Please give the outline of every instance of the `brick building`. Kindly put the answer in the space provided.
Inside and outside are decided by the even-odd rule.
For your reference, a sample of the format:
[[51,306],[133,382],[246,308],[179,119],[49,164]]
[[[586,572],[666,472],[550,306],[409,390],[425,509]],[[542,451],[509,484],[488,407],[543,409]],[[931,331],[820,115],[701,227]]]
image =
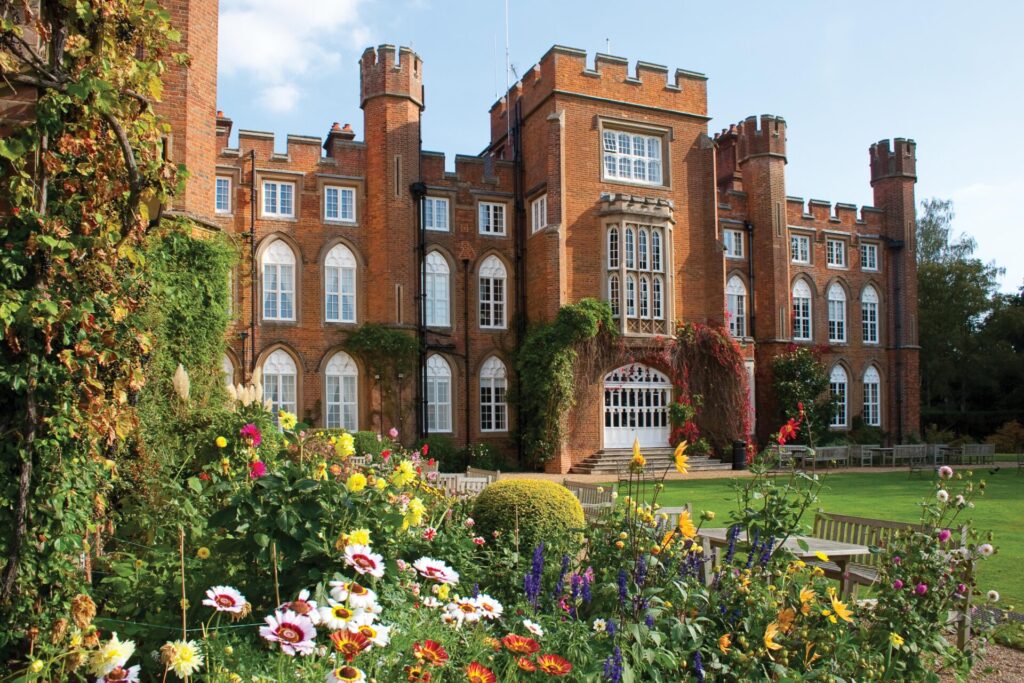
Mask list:
[[[870,147],[870,177],[877,207],[857,207],[786,196],[786,124],[780,117],[752,117],[710,138],[705,76],[639,61],[632,70],[623,58],[555,46],[490,110],[491,139],[481,154],[455,157],[454,172],[446,172],[444,156],[421,148],[424,64],[410,49],[384,45],[366,50],[359,61],[363,134],[359,141],[350,126],[333,126],[325,139],[289,134],[285,153],[275,153],[274,134],[240,129],[237,148],[228,146],[234,122],[216,110],[216,1],[167,0],[193,58],[190,71],[171,70],[162,109],[172,123],[171,154],[188,165],[192,180],[173,208],[229,233],[239,247],[240,261],[230,284],[235,320],[223,366],[232,382],[243,382],[260,366],[267,398],[316,425],[378,431],[397,425],[404,435],[448,433],[458,445],[483,442],[511,451],[516,418],[505,393],[514,384],[513,355],[525,324],[547,320],[563,305],[590,296],[610,302],[627,343],[641,350],[673,330],[673,320],[728,324],[745,351],[761,437],[775,426],[769,361],[790,344],[826,345],[834,391],[842,397],[834,428],[847,430],[857,415],[900,439],[918,428],[914,214],[915,144],[908,140],[883,141]],[[667,408],[673,390],[664,368],[608,367],[605,381],[582,392],[572,417],[573,437],[549,468],[563,472],[596,451],[628,447],[637,436],[646,447],[668,446]],[[368,321],[403,330],[421,342],[419,368],[412,377],[371,377],[362,358],[345,351],[346,337]],[[388,410],[381,393],[384,382],[405,408]]]

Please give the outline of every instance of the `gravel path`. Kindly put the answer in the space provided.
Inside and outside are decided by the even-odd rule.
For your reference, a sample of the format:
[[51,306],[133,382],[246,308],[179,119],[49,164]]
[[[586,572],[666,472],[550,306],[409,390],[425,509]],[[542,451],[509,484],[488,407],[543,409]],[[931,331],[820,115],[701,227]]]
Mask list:
[[[968,680],[973,681],[981,681],[985,683],[1021,683],[1024,679],[1024,653],[1010,648],[990,643],[983,658],[974,668]],[[952,683],[957,680],[951,673],[942,673],[939,679],[945,683]]]

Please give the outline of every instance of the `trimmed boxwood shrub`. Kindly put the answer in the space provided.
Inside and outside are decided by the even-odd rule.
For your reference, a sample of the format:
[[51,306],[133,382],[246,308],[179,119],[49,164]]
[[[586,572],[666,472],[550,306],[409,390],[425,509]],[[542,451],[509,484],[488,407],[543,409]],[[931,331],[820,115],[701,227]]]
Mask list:
[[473,510],[473,516],[482,535],[488,536],[496,530],[511,542],[518,523],[520,553],[530,553],[541,540],[549,547],[559,547],[568,539],[573,530],[581,530],[584,526],[583,510],[579,502],[568,489],[554,482],[544,480],[506,479],[492,483],[483,490],[476,499]]

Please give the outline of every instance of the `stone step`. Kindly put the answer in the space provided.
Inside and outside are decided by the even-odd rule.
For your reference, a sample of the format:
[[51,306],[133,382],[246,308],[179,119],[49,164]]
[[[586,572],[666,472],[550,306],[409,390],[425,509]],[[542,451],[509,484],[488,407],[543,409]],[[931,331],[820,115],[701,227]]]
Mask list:
[[[598,452],[572,467],[569,473],[578,474],[625,474],[632,460],[632,449],[607,449]],[[672,448],[660,448],[656,449],[645,449],[643,453],[646,463],[646,470],[651,473],[658,473],[673,468],[674,452]],[[705,456],[691,456],[688,463],[690,471],[725,470],[731,469],[731,465]]]

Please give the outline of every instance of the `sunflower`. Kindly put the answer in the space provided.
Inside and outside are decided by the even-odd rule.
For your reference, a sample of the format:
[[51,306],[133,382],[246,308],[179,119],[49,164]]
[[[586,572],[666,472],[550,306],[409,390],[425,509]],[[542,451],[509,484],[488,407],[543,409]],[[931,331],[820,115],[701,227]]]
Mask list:
[[678,530],[684,537],[691,540],[695,538],[697,533],[697,529],[693,523],[689,511],[684,510],[680,513],[678,521]]
[[466,670],[466,675],[468,683],[496,683],[496,677],[492,670],[475,661],[469,664]]
[[688,457],[685,453],[688,446],[687,442],[684,440],[678,444],[675,450],[674,455],[675,468],[680,474],[688,474]]
[[573,668],[572,664],[560,656],[553,654],[544,654],[537,657],[537,667],[549,675],[556,676],[563,676],[571,672]]
[[837,617],[847,622],[852,623],[852,612],[846,604],[841,601],[834,595],[832,595],[831,600],[833,611]]
[[763,641],[766,648],[771,651],[774,650],[778,650],[782,648],[780,644],[775,642],[774,639],[779,633],[779,623],[773,622],[767,626],[763,637]]

